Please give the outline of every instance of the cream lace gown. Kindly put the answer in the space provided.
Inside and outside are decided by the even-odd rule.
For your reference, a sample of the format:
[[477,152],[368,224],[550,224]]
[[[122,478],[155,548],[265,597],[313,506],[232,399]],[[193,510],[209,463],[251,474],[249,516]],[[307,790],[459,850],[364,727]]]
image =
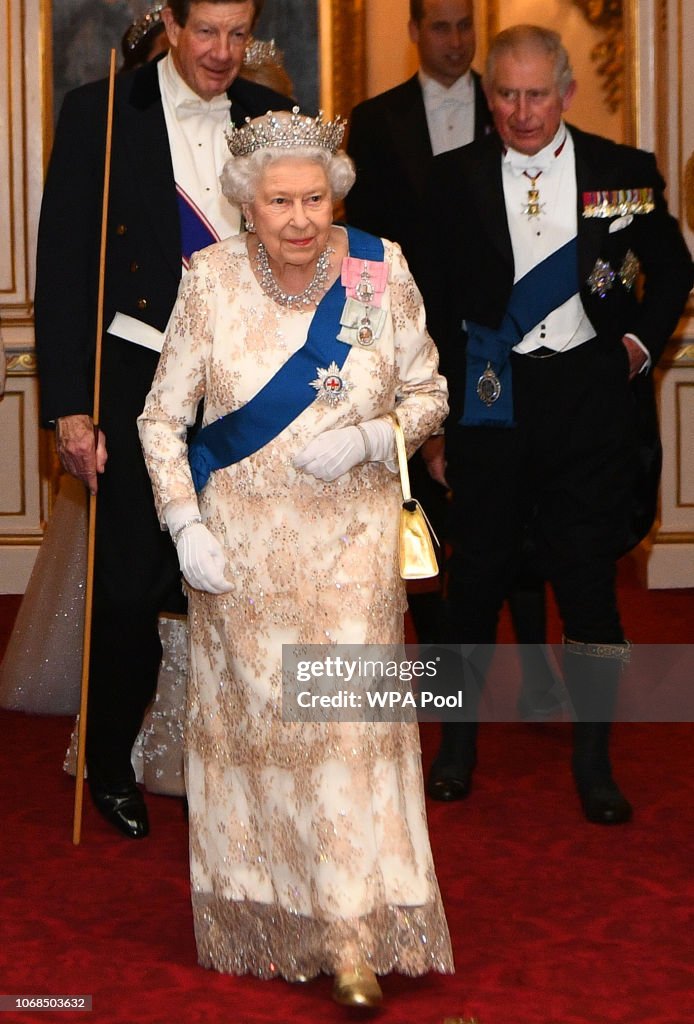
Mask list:
[[[191,650],[186,732],[186,782],[189,802],[192,899],[200,964],[226,972],[292,979],[336,970],[347,954],[366,959],[378,973],[452,972],[451,947],[430,851],[425,813],[417,726],[387,723],[283,723],[281,713],[281,644],[401,643],[405,597],[396,562],[399,478],[383,464],[362,464],[329,484],[293,467],[294,456],[319,432],[386,414],[396,404],[410,450],[419,445],[442,421],[447,410],[445,381],[437,373],[437,353],[425,329],[420,297],[398,247],[384,243],[390,279],[383,303],[389,312],[383,332],[371,349],[352,348],[341,372],[351,386],[346,401],[334,406],[317,400],[261,451],[213,474],[198,498],[202,517],[227,551],[226,575],[236,585],[229,595],[190,592],[189,618]],[[198,253],[181,285],[158,370],[139,425],[159,513],[170,503],[195,497],[186,457],[185,433],[204,394],[206,424],[247,402],[305,340],[311,314],[284,310],[263,294],[249,266],[244,236],[236,236]]]

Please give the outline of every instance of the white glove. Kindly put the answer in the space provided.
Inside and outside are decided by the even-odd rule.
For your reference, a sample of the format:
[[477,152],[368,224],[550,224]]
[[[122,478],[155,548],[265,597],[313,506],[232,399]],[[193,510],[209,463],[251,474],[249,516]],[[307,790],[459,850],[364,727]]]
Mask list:
[[295,458],[294,465],[319,479],[330,483],[360,463],[368,461],[385,461],[392,457],[394,452],[394,439],[393,428],[387,420],[375,419],[360,423],[359,426],[350,426],[326,431],[314,438]]
[[180,566],[184,577],[191,587],[214,594],[221,594],[234,590],[234,585],[227,580],[224,574],[226,559],[223,548],[220,543],[203,523],[195,523],[181,530],[176,546]]
[[235,588],[224,576],[226,558],[221,544],[202,522],[197,503],[189,502],[165,509],[163,517],[175,543],[180,566],[185,579],[192,588],[215,594],[226,593]]

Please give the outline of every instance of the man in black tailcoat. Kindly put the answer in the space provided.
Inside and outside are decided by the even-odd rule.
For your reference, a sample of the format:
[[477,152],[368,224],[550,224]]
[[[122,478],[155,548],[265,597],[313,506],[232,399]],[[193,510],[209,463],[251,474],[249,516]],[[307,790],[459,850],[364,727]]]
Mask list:
[[399,85],[356,106],[351,114],[347,150],[356,164],[357,179],[345,202],[348,223],[400,243],[416,280],[419,261],[427,259],[423,241],[429,238],[426,229],[425,189],[435,154],[466,144],[491,129],[491,120],[479,75],[471,68],[475,47],[472,0],[410,0],[409,33],[418,50],[420,69],[414,76]]
[[[519,562],[524,534],[530,522],[540,570],[553,586],[564,628],[564,677],[575,712],[573,774],[584,813],[591,822],[614,825],[628,820],[632,809],[612,776],[609,752],[610,725],[621,667],[629,654],[616,603],[615,560],[627,547],[637,461],[636,410],[633,380],[649,398],[651,374],[682,312],[692,281],[692,261],[677,224],[667,211],[663,182],[652,155],[569,127],[562,118],[576,89],[567,54],[557,34],[534,26],[517,26],[500,33],[490,48],[484,82],[498,134],[436,158],[427,205],[435,231],[430,244],[431,267],[423,286],[433,337],[442,338],[443,366],[451,394],[451,411],[444,439],[428,441],[426,457],[439,477],[445,472],[453,491],[458,538],[450,567],[446,642],[493,645],[500,606]],[[475,754],[465,723],[444,723],[443,741],[432,771],[465,789],[468,785]]]
[[175,300],[182,271],[193,251],[239,230],[240,216],[222,197],[217,180],[225,158],[224,126],[291,105],[285,97],[237,77],[251,30],[263,0],[172,0],[162,13],[171,47],[167,57],[116,78],[105,269],[104,328],[98,444],[92,419],[94,359],[108,82],[98,82],[75,90],[66,97],[59,120],[44,193],[39,227],[36,298],[36,335],[43,423],[55,426],[57,449],[65,468],[98,494],[87,750],[88,781],[96,806],[114,826],[135,839],[148,833],[147,811],[130,764],[131,748],[155,689],[161,650],[156,622],[159,611],[183,611],[179,569],[175,548],[158,523],[136,428],[156,367],[164,329]]
[[[347,150],[356,164],[357,178],[345,201],[346,219],[350,224],[398,242],[417,281],[429,258],[425,188],[436,154],[464,145],[491,129],[491,120],[479,75],[471,68],[476,42],[473,18],[473,0],[410,0],[409,36],[419,52],[419,72],[399,85],[356,106],[351,114]],[[447,508],[445,489],[430,479],[417,453],[410,464],[413,490],[433,519],[438,535],[444,537]],[[427,586],[424,592],[410,587],[408,599],[419,641],[434,641],[440,617],[439,593]]]

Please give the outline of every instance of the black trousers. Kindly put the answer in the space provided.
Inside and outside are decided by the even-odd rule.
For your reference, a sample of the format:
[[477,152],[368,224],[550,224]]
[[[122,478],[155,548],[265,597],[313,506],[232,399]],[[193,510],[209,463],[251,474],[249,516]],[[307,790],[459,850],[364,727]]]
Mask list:
[[186,607],[176,553],[168,532],[162,532],[156,517],[151,487],[140,445],[136,421],[145,401],[157,361],[156,354],[120,340],[107,337],[104,344],[102,427],[106,436],[108,459],[105,473],[100,477],[97,504],[94,588],[87,737],[87,759],[89,776],[106,783],[132,779],[130,753],[146,709],[155,692],[161,652],[156,618],[161,611],[184,612]]
[[448,473],[454,493],[453,514],[456,520],[456,540],[449,568],[448,610],[444,643],[488,643],[495,641],[499,611],[522,562],[524,543],[530,531],[539,573],[553,586],[566,636],[577,641],[615,643],[624,640],[615,593],[616,558],[624,549],[635,467],[634,406],[628,378],[628,359],[621,340],[594,339],[568,352],[544,359],[512,354],[515,428],[447,426]]

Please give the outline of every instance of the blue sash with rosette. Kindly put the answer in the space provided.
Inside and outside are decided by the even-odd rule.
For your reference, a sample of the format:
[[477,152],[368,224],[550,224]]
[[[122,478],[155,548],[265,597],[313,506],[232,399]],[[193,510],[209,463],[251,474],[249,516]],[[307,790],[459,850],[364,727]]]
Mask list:
[[[467,320],[466,377],[464,414],[459,423],[464,426],[484,426],[513,427],[514,423],[510,353],[523,337],[552,312],[577,293],[577,241],[575,237],[531,270],[513,286],[508,306],[500,327],[495,329]],[[477,385],[489,364],[500,384],[499,396],[487,406],[478,393]]]
[[[196,493],[203,489],[213,471],[229,466],[258,451],[279,434],[313,403],[318,394],[311,384],[319,368],[327,368],[334,362],[341,369],[351,349],[350,345],[336,339],[341,328],[340,319],[347,293],[338,277],[319,304],[312,319],[305,344],[284,363],[273,377],[244,405],[201,429],[189,446],[189,461]],[[357,258],[383,262],[384,251],[381,239],[348,226],[349,253]]]

